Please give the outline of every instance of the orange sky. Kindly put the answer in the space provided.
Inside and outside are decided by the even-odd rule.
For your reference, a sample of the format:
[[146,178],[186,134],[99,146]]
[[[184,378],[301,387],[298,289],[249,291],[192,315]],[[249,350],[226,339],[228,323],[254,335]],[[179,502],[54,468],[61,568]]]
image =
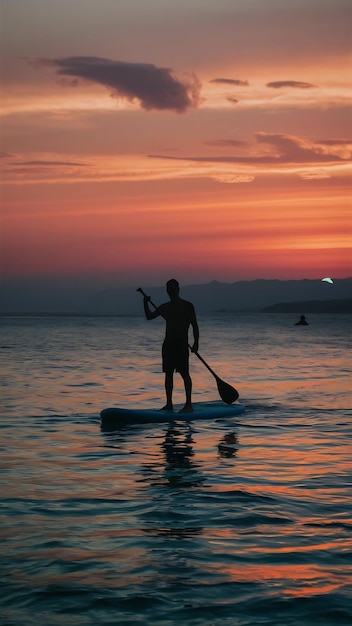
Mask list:
[[60,0],[60,4],[37,0],[22,4],[2,0],[2,74],[2,149],[3,181],[1,227],[2,277],[33,280],[37,277],[111,276],[114,285],[159,284],[172,275],[187,283],[216,279],[231,282],[261,278],[317,278],[327,275],[343,278],[352,275],[350,173],[351,155],[349,3],[344,0],[229,0],[129,1]]

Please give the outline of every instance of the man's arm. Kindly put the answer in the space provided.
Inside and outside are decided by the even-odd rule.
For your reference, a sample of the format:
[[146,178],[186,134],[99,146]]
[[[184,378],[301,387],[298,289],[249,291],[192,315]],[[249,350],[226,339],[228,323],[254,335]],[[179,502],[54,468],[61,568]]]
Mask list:
[[193,332],[194,342],[192,348],[191,346],[191,351],[194,352],[198,352],[199,342],[199,328],[194,308],[193,307],[193,312],[190,324],[191,324]]
[[149,307],[150,296],[144,296],[143,305],[144,303],[144,310],[147,321],[153,319],[157,317],[161,314],[159,310],[160,309],[151,310]]

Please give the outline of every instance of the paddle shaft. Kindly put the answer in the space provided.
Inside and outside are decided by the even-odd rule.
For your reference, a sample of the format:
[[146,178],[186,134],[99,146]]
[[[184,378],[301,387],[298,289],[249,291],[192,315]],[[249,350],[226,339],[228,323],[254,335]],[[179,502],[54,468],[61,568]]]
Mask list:
[[[229,404],[233,402],[238,398],[238,394],[237,390],[227,383],[221,380],[208,364],[199,353],[198,351],[192,351],[210,372],[216,380],[219,392],[223,400]],[[166,319],[164,315],[163,316],[158,307],[154,304],[148,295],[144,292],[142,288],[136,289],[148,300],[155,310],[159,310],[161,316]],[[191,346],[188,344],[189,348],[192,350]]]

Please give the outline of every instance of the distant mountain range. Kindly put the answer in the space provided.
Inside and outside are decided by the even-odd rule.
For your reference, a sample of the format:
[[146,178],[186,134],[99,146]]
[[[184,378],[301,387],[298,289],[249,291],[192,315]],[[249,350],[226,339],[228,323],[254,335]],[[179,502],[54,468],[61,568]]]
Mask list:
[[300,314],[304,311],[304,314],[311,313],[339,313],[352,314],[352,298],[348,299],[329,300],[319,301],[317,300],[311,301],[279,303],[262,309],[262,312],[275,313],[295,313]]
[[[351,310],[352,287],[352,278],[334,280],[333,284],[311,279],[295,280],[267,280],[263,279],[230,283],[214,281],[204,284],[189,285],[181,286],[180,294],[184,299],[192,301],[198,313],[229,311],[268,311],[305,313],[313,311],[318,312],[347,312]],[[32,289],[27,292],[3,287],[0,291],[0,313],[62,313],[119,315],[128,314],[143,314],[142,298],[135,288],[123,288],[99,290],[82,289],[70,290],[59,290],[52,285],[37,291]],[[160,304],[168,299],[164,286],[144,289],[155,303]]]
[[[274,280],[267,280],[241,281],[233,283],[223,283],[216,281],[199,285],[186,285],[181,288],[180,294],[184,299],[192,301],[199,313],[227,311],[260,311],[273,305],[291,303],[297,301],[302,307],[305,300],[321,302],[321,311],[326,308],[325,302],[331,300],[345,300],[352,297],[352,278],[335,280],[333,285],[317,280],[292,280],[288,281]],[[98,294],[91,300],[85,304],[84,310],[88,312],[121,313],[142,312],[142,296],[134,291],[123,289],[116,290],[106,290]],[[145,290],[156,305],[168,299],[164,286]],[[319,306],[314,310],[319,311]]]

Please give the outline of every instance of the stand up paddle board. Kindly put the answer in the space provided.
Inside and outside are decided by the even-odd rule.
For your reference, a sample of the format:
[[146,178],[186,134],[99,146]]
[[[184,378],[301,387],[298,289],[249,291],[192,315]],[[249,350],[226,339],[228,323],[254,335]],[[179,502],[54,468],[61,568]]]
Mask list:
[[104,428],[112,428],[127,424],[148,423],[157,423],[170,422],[174,420],[185,420],[192,421],[198,419],[213,419],[227,417],[234,417],[242,414],[246,408],[242,405],[237,404],[229,405],[215,402],[201,403],[193,403],[193,412],[182,412],[152,409],[137,409],[115,408],[108,408],[103,410],[100,415],[101,419],[101,426]]

